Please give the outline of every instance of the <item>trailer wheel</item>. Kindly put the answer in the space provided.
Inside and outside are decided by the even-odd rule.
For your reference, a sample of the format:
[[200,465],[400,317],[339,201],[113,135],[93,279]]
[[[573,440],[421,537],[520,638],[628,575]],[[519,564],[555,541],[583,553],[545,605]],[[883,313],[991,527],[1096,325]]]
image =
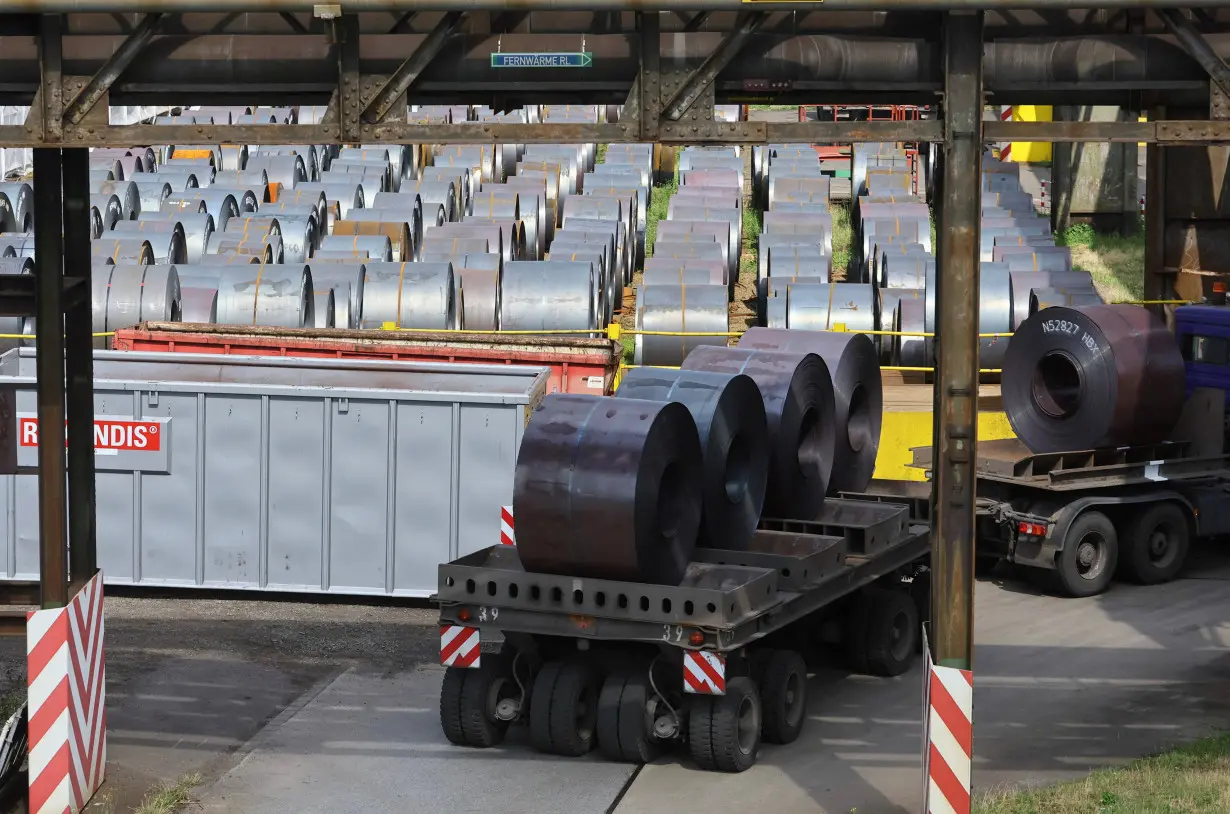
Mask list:
[[549,662],[542,667],[535,679],[530,708],[530,737],[532,745],[541,752],[565,756],[582,756],[594,747],[599,688],[597,674],[587,665],[575,662]]
[[691,697],[688,731],[689,746],[692,757],[701,769],[735,773],[744,771],[755,764],[761,740],[761,726],[762,714],[761,701],[754,682],[748,677],[736,677],[726,681],[726,694],[721,696],[695,695]]
[[607,677],[599,695],[597,713],[597,737],[599,749],[606,758],[613,761],[635,763],[647,763],[657,758],[662,750],[660,742],[653,735],[656,707],[656,699],[649,686],[647,676],[628,672],[616,672]]
[[1119,562],[1124,577],[1142,584],[1156,584],[1172,580],[1184,566],[1190,547],[1190,531],[1185,512],[1174,502],[1164,502],[1144,507],[1132,517]]
[[905,591],[875,588],[865,590],[850,610],[846,623],[844,644],[849,666],[853,672],[888,677],[900,675],[907,671],[918,649],[919,615],[914,599]]
[[507,660],[495,654],[483,656],[480,669],[450,667],[446,671],[440,695],[440,721],[446,738],[455,745],[487,748],[500,744],[506,733],[509,723],[495,718],[495,707],[502,699],[515,698],[518,691]]
[[1097,511],[1087,510],[1078,515],[1069,527],[1064,540],[1064,546],[1056,561],[1056,576],[1063,591],[1070,597],[1087,597],[1102,593],[1108,588],[1115,571],[1119,554],[1118,537],[1114,526],[1106,515]]
[[800,734],[806,719],[808,669],[804,660],[798,652],[791,650],[773,650],[768,658],[760,686],[763,711],[762,737],[765,742],[777,744],[788,744],[794,742]]

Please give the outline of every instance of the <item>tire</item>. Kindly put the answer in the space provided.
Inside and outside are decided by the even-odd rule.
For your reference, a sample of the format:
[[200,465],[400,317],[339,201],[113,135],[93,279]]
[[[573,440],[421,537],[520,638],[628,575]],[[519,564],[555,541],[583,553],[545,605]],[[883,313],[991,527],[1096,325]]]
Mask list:
[[693,758],[701,769],[734,773],[745,771],[755,764],[761,740],[762,707],[755,683],[750,678],[738,677],[727,680],[725,696],[696,695],[691,697],[688,731],[689,748]]
[[1120,553],[1119,567],[1125,578],[1141,584],[1156,584],[1173,580],[1184,567],[1190,548],[1190,530],[1187,513],[1174,502],[1163,502],[1143,507],[1131,519]]
[[981,579],[989,577],[1002,561],[1001,557],[993,555],[975,555],[975,577]]
[[543,666],[535,680],[530,710],[530,739],[533,746],[541,752],[565,756],[582,756],[595,746],[599,687],[596,674],[588,665],[572,662],[549,662]]
[[787,744],[794,742],[800,735],[806,719],[807,703],[807,667],[802,655],[792,650],[774,650],[768,659],[760,686],[763,712],[762,737],[766,743]]
[[490,748],[502,742],[508,729],[508,722],[494,718],[494,705],[500,698],[517,692],[508,661],[494,654],[483,658],[481,668],[475,669],[450,667],[446,671],[440,695],[440,721],[446,738],[453,744],[478,748]]
[[1056,560],[1056,578],[1063,593],[1071,597],[1088,597],[1102,593],[1108,588],[1115,572],[1119,555],[1118,537],[1114,526],[1106,515],[1098,511],[1086,510],[1077,516],[1070,526],[1065,537],[1063,549]]
[[842,639],[841,643],[846,665],[851,672],[859,674],[867,674],[870,670],[868,662],[866,645],[871,608],[868,592],[864,590],[859,593],[845,610],[842,627]]
[[653,761],[662,753],[661,743],[653,737],[654,709],[652,692],[649,686],[647,676],[634,673],[618,672],[609,676],[603,684],[599,697],[597,715],[597,738],[599,750],[607,759],[618,762],[641,764]]
[[863,600],[856,609],[863,617],[862,622],[852,623],[850,631],[859,637],[847,641],[847,652],[852,655],[851,664],[860,667],[857,671],[870,675],[889,677],[901,675],[908,670],[917,652],[920,622],[917,608],[912,597],[905,591],[870,588],[864,591]]

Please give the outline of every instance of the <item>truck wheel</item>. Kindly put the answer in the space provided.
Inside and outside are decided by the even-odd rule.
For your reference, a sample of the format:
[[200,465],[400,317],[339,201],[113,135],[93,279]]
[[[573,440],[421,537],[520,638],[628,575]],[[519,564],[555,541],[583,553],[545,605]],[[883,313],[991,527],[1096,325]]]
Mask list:
[[760,688],[763,712],[762,738],[765,742],[777,744],[790,744],[798,738],[806,719],[807,693],[807,668],[804,659],[798,652],[791,650],[774,650],[768,658]]
[[994,555],[975,555],[975,577],[981,579],[989,577],[1002,561],[1001,557]]
[[867,592],[869,611],[866,626],[866,635],[863,643],[868,674],[889,677],[901,675],[908,670],[917,651],[917,644],[920,633],[920,623],[916,604],[907,592],[895,590],[872,589]]
[[597,739],[599,749],[606,758],[613,761],[635,763],[647,763],[656,759],[662,752],[661,744],[653,735],[653,727],[656,716],[657,700],[649,686],[647,676],[624,672],[618,672],[609,676],[603,684],[598,700],[597,719]]
[[542,667],[535,679],[530,708],[530,741],[538,751],[565,756],[582,756],[593,748],[595,741],[595,725],[599,689],[597,676],[588,665],[574,662],[549,662]]
[[1108,588],[1116,568],[1119,550],[1117,533],[1109,518],[1101,512],[1088,510],[1081,513],[1070,525],[1064,540],[1064,546],[1056,562],[1056,576],[1063,591],[1070,597],[1087,597],[1102,593]]
[[1125,577],[1140,584],[1156,584],[1172,580],[1184,566],[1190,547],[1190,532],[1186,514],[1179,506],[1172,502],[1164,502],[1145,507],[1133,517],[1124,544],[1119,564]]
[[688,738],[691,755],[701,769],[735,773],[744,771],[755,764],[761,740],[762,707],[755,683],[748,677],[736,677],[726,681],[726,694],[722,696],[694,695],[691,699],[688,727]]
[[500,744],[506,733],[509,723],[495,718],[495,709],[500,700],[515,697],[518,692],[508,661],[494,654],[483,657],[480,669],[450,667],[446,671],[440,695],[440,721],[446,738],[455,745],[487,748]]

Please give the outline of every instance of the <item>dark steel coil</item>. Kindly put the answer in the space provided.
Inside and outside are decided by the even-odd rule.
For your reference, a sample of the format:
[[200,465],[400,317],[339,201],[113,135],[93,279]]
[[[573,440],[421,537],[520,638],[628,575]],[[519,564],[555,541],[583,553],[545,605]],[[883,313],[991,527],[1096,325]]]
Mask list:
[[366,271],[365,266],[359,262],[350,264],[316,264],[311,267],[313,284],[317,289],[326,288],[333,288],[337,294],[334,307],[336,327],[356,329],[362,325],[362,309]]
[[462,295],[451,264],[406,262],[402,263],[374,263],[367,263],[362,309],[363,327],[368,328],[379,328],[387,322],[404,329],[439,329],[456,330],[465,328]]
[[1165,440],[1179,418],[1185,394],[1184,362],[1175,339],[1163,322],[1142,307],[1125,305],[1097,305],[1072,308],[1057,306],[1031,316],[1019,326],[1005,357],[1002,385],[1003,405],[1016,435],[1035,453],[1150,444]]
[[526,571],[670,585],[681,583],[695,547],[702,515],[703,474],[702,453],[695,422],[687,407],[679,403],[567,394],[548,394],[533,415],[523,435],[516,467],[513,504],[517,521],[518,553]]
[[702,515],[698,544],[705,547],[729,550],[746,550],[758,524],[766,490],[769,462],[769,435],[763,400],[755,382],[748,376],[712,372],[639,368],[626,373],[616,393],[617,397],[684,404],[694,418],[702,451],[703,470]]
[[836,439],[834,390],[829,372],[822,358],[815,354],[704,346],[693,350],[683,362],[683,369],[747,375],[760,387],[769,427],[770,466],[764,513],[771,517],[808,520],[815,518],[823,503],[831,478]]
[[639,365],[678,366],[696,348],[708,345],[725,346],[730,329],[727,289],[725,285],[643,285],[638,290],[635,326],[637,331],[717,334],[705,336],[636,334],[634,362]]
[[877,350],[872,340],[862,334],[770,329],[752,326],[739,340],[738,348],[817,354],[825,361],[832,378],[836,432],[834,459],[829,488],[831,492],[863,492],[873,477],[879,444],[883,410],[883,388]]
[[0,232],[31,232],[33,228],[33,189],[28,183],[17,182],[15,183],[0,183]]

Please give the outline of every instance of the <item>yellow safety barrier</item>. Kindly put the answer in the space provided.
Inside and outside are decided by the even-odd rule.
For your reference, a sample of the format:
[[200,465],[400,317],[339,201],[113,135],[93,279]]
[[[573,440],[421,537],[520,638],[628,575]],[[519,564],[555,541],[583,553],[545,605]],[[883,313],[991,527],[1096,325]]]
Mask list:
[[[0,334],[0,339],[34,340],[38,337],[34,334]],[[97,333],[92,333],[91,337],[98,338],[113,337],[116,332],[101,332]]]

